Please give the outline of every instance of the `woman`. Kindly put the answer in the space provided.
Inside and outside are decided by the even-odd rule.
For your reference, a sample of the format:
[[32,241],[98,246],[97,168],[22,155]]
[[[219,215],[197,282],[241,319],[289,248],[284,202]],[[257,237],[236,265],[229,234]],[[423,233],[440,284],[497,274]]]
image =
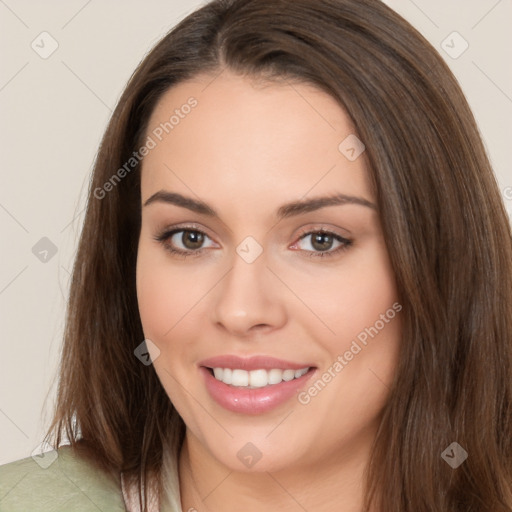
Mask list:
[[[25,472],[32,487],[38,483],[58,493],[74,484],[76,497],[109,510],[188,510],[505,511],[512,511],[512,236],[506,213],[471,112],[453,75],[432,47],[405,21],[377,0],[214,0],[186,18],[149,53],[132,77],[114,113],[98,153],[72,281],[56,414],[46,439],[59,448],[68,437],[55,466],[36,472],[27,460],[3,467],[9,483]],[[13,500],[27,504],[30,498],[13,489]]]

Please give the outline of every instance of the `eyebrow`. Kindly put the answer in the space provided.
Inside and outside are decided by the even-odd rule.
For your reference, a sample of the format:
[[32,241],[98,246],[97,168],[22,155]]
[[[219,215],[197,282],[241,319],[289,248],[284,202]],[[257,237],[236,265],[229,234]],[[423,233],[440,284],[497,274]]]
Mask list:
[[[318,210],[325,207],[349,204],[354,204],[370,208],[376,210],[376,205],[364,198],[342,194],[333,194],[335,195],[325,196],[291,202],[283,205],[279,207],[276,213],[277,218],[282,219],[291,217]],[[205,202],[184,196],[178,193],[160,190],[147,199],[144,204],[144,207],[157,202],[175,205],[209,217],[219,217],[216,211],[209,205]]]

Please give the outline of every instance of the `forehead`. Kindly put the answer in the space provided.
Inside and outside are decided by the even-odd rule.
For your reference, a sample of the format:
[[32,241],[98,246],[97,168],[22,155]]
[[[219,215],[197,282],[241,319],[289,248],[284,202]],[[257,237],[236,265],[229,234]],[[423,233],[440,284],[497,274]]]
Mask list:
[[155,146],[144,158],[142,168],[142,199],[161,189],[174,190],[208,199],[212,204],[237,203],[241,206],[276,204],[310,195],[335,192],[362,195],[371,200],[364,155],[352,162],[339,149],[340,143],[355,132],[349,117],[332,97],[311,85],[288,82],[265,84],[225,71],[219,75],[204,77],[181,83],[166,92],[156,106],[148,124],[146,135],[153,139]]

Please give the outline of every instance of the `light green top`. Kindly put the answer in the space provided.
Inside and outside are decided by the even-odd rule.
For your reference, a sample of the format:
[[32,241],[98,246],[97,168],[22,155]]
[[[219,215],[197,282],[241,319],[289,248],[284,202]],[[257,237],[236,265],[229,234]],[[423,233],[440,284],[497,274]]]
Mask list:
[[[77,456],[70,446],[62,446],[56,451],[51,452],[36,460],[31,456],[0,466],[0,512],[90,512],[122,512],[126,511],[120,479],[102,471],[86,460]],[[165,510],[174,511],[180,510],[179,497],[173,496],[169,498],[174,502],[171,506],[164,506]],[[173,488],[179,493],[177,474],[173,474],[172,479]]]

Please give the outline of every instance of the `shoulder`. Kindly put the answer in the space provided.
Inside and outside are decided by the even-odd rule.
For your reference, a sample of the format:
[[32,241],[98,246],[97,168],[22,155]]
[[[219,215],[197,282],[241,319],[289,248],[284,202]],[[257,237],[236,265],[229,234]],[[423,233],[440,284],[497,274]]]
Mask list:
[[0,466],[0,509],[4,512],[32,511],[37,512],[51,511],[62,512],[71,510],[79,512],[92,510],[125,511],[120,484],[120,480],[96,467],[85,458],[78,455],[76,451],[69,446],[62,446],[58,450],[44,454],[37,462],[32,456]]

